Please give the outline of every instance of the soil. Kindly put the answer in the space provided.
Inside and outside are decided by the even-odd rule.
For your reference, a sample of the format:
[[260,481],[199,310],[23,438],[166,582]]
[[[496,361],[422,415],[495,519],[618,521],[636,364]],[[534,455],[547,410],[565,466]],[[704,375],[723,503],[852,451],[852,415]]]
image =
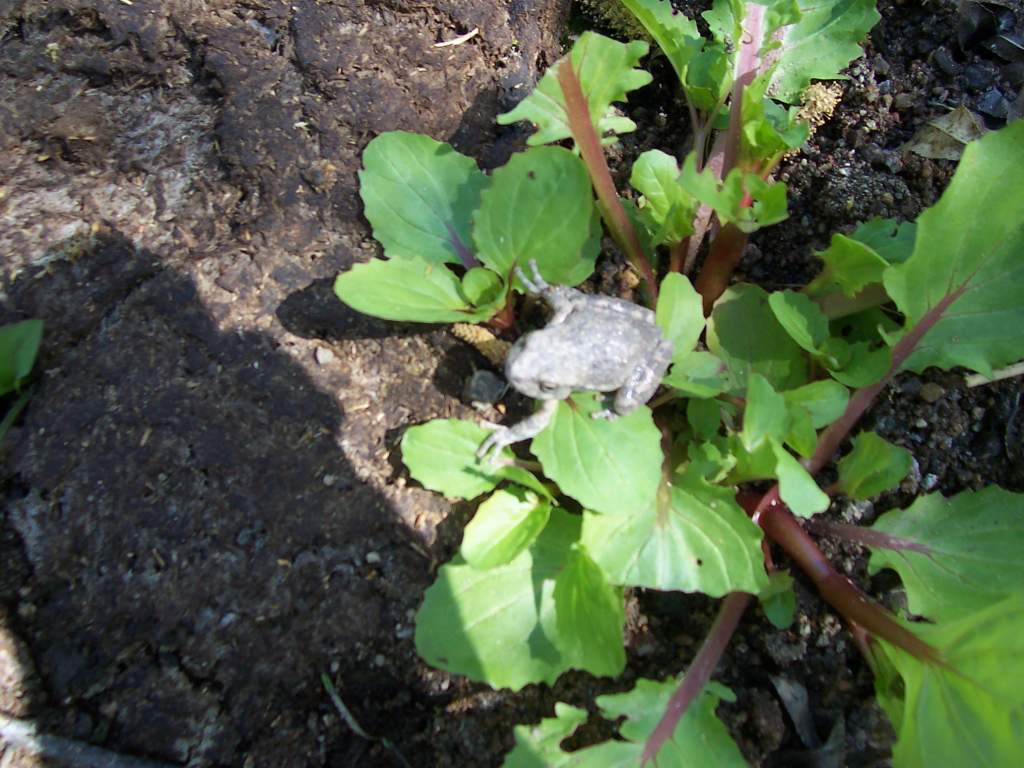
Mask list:
[[[639,594],[630,597],[629,669],[619,682],[570,673],[555,686],[496,692],[427,668],[415,656],[412,619],[437,566],[449,556],[473,507],[450,503],[410,482],[395,454],[403,428],[437,417],[474,417],[461,395],[465,380],[486,361],[441,328],[388,323],[354,314],[332,296],[333,276],[377,251],[357,198],[359,155],[373,135],[398,128],[428,133],[494,168],[525,141],[522,127],[498,128],[493,117],[515,104],[563,49],[569,10],[567,0],[324,1],[232,0],[3,0],[0,11],[0,323],[37,316],[47,323],[38,382],[22,419],[5,441],[0,520],[0,713],[33,720],[45,731],[127,754],[188,766],[401,766],[395,751],[355,733],[330,701],[319,677],[326,672],[362,729],[389,740],[412,766],[498,766],[512,743],[512,725],[549,716],[556,699],[590,707],[595,695],[684,669],[713,617],[714,603],[699,596]],[[770,287],[806,283],[829,234],[876,215],[911,218],[937,199],[956,164],[904,155],[898,149],[924,122],[958,104],[997,112],[1017,98],[1020,72],[979,48],[959,49],[955,2],[884,3],[865,56],[851,67],[840,107],[807,148],[779,170],[790,186],[790,219],[752,239],[740,275]],[[806,753],[770,681],[773,674],[806,685],[820,738],[842,720],[846,765],[885,765],[892,732],[872,700],[870,675],[835,615],[801,582],[797,620],[779,632],[750,610],[717,675],[738,697],[719,711],[753,765],[829,764]],[[867,521],[920,490],[950,492],[994,483],[1024,488],[1021,389],[1016,381],[968,390],[958,374],[902,378],[868,417],[872,427],[914,452],[914,476],[876,505],[837,505],[836,514]],[[654,61],[656,80],[625,108],[642,129],[622,142],[625,159],[651,146],[678,151],[687,130],[665,62]],[[839,565],[885,600],[900,599],[892,578],[867,579],[862,551],[825,541]],[[0,765],[41,765],[31,754],[0,745]],[[460,45],[433,47],[477,28],[480,33]],[[585,729],[578,741],[601,737],[598,725]]]

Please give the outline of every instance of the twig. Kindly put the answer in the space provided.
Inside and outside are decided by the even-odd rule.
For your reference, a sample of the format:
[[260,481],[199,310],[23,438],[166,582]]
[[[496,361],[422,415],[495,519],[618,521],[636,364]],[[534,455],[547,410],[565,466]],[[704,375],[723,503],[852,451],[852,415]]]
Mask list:
[[966,377],[967,386],[971,388],[1022,375],[1024,375],[1024,361],[1012,365],[1007,367],[993,372],[992,377],[987,377],[981,374],[971,374]]
[[83,742],[38,732],[35,724],[30,721],[0,715],[0,739],[11,746],[29,751],[39,756],[76,768],[177,768],[174,764],[166,763],[124,755]]
[[471,31],[452,39],[445,41],[433,44],[433,47],[437,48],[441,48],[459,45],[466,42],[479,34],[479,28],[474,27]]
[[393,753],[400,763],[406,768],[411,768],[411,766],[394,744],[389,739],[372,736],[365,731],[349,710],[340,697],[330,678],[326,673],[322,673],[320,679],[332,702],[352,731],[362,738],[378,743]]

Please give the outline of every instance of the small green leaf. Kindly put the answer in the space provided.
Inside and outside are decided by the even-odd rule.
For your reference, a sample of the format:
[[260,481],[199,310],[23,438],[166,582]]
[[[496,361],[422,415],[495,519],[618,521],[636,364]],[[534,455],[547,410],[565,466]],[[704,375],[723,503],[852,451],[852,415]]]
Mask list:
[[722,445],[717,442],[690,442],[687,446],[687,455],[689,462],[686,468],[687,474],[694,474],[703,478],[711,483],[720,483],[736,465],[736,459],[732,454],[723,451]]
[[990,487],[977,492],[966,491],[948,499],[936,494],[917,499],[908,509],[887,512],[872,526],[872,530],[889,535],[892,541],[886,546],[874,545],[869,565],[872,573],[887,567],[897,570],[906,587],[910,612],[939,622],[958,618],[999,600],[1006,595],[1024,590],[1024,495],[1012,493],[997,487]]
[[633,164],[630,180],[631,186],[643,195],[639,204],[640,217],[652,234],[654,245],[679,242],[693,233],[693,221],[698,206],[697,201],[678,184],[679,168],[675,158],[659,150],[650,150],[640,155]]
[[742,127],[740,132],[741,144],[740,151],[742,167],[759,169],[766,162],[771,163],[791,150],[799,148],[807,141],[810,131],[809,126],[801,118],[797,107],[786,109],[766,97],[772,71],[768,71],[755,78],[743,91]]
[[[697,171],[695,154],[691,152],[685,159],[678,183],[691,195],[714,210],[721,223],[733,223],[744,232],[751,233],[762,227],[782,221],[787,217],[786,188],[782,182],[766,182],[755,174],[733,169],[724,180],[719,180],[709,166],[701,171]],[[753,201],[750,205],[746,199],[748,194]]]
[[795,515],[802,517],[810,517],[826,510],[830,504],[829,496],[823,492],[813,478],[798,460],[789,453],[776,441],[771,442],[776,461],[775,472],[779,481],[779,495]]
[[849,398],[849,392],[846,387],[837,382],[828,380],[820,380],[783,393],[786,403],[791,407],[799,407],[805,409],[810,415],[812,425],[816,430],[829,425],[840,417],[846,408]]
[[507,563],[516,557],[533,542],[546,525],[550,514],[550,504],[533,493],[520,487],[513,486],[506,490],[499,490],[481,504],[473,518],[465,529],[459,553],[469,565],[479,570],[483,570]]
[[611,107],[612,102],[625,102],[627,92],[647,85],[653,79],[649,73],[634,67],[648,51],[647,42],[635,41],[625,44],[589,31],[583,33],[574,45],[568,57],[564,57],[549,68],[533,92],[509,112],[498,116],[497,123],[504,125],[520,121],[533,122],[538,131],[527,140],[528,145],[535,146],[558,141],[571,137],[563,95],[557,77],[558,67],[570,57],[587,101],[592,121],[601,137],[609,133],[626,133],[635,130],[636,126],[630,119],[619,116]]
[[910,451],[891,444],[873,432],[862,432],[854,438],[852,451],[838,462],[839,487],[842,492],[854,499],[869,499],[898,485],[910,471],[913,461]]
[[480,267],[474,267],[467,271],[462,279],[462,291],[469,303],[477,307],[497,305],[504,300],[504,284],[500,276],[491,270]]
[[642,407],[631,413],[613,420],[593,419],[590,414],[602,409],[599,399],[594,393],[582,393],[560,403],[550,425],[533,440],[531,450],[540,459],[546,475],[557,483],[560,488],[587,508],[610,515],[628,515],[651,506],[660,483],[662,454],[660,443],[661,436],[647,407]]
[[[478,460],[475,453],[490,433],[482,427],[467,421],[451,419],[445,420],[439,419],[409,428],[404,434],[401,442],[402,458],[412,477],[428,488],[449,497],[470,499],[494,489],[506,476],[510,470],[525,471],[515,467],[502,467]],[[501,458],[510,461],[514,458],[511,449],[502,450]]]
[[579,545],[574,545],[565,566],[555,580],[554,598],[558,629],[567,653],[581,666],[594,674],[614,676],[621,673],[625,665],[625,653],[623,643],[623,632],[625,620],[622,590],[609,584],[602,570]]
[[669,375],[662,381],[665,385],[677,389],[690,397],[709,398],[730,390],[736,386],[724,362],[710,353],[702,351],[694,351],[674,364]]
[[592,273],[597,251],[584,252],[590,238],[594,205],[590,181],[582,161],[570,151],[560,147],[541,147],[514,154],[508,163],[493,173],[491,186],[483,192],[479,209],[475,212],[473,236],[482,262],[500,275],[511,277],[514,265],[525,266],[535,259],[544,278],[554,284],[576,285]]
[[777,462],[772,444],[766,441],[755,452],[748,452],[744,446],[738,434],[731,434],[728,439],[729,454],[735,458],[735,465],[728,478],[728,484],[737,484],[753,480],[764,480],[776,477],[776,466]]
[[830,287],[834,286],[847,296],[853,297],[868,285],[881,282],[884,271],[888,266],[888,262],[884,259],[870,246],[853,238],[835,233],[827,250],[815,254],[825,263],[824,269],[809,286],[809,292],[816,295],[827,291]]
[[[875,681],[879,701],[898,730],[898,740],[893,751],[894,764],[900,768],[932,768],[936,766],[1015,766],[1024,752],[1024,700],[1020,693],[1020,682],[1024,677],[1024,595],[1019,593],[960,618],[935,625],[912,624],[913,631],[943,655],[947,665],[928,664],[882,641],[871,645],[876,665],[884,673]],[[894,672],[903,678],[900,686],[894,678]]]
[[817,441],[817,435],[810,413],[800,406],[790,406],[788,410],[789,418],[787,431],[784,440],[785,444],[794,449],[797,453],[806,458],[810,458],[816,449]]
[[777,37],[781,42],[770,88],[770,96],[786,103],[799,103],[804,90],[812,80],[841,79],[840,71],[853,60],[863,55],[860,43],[881,17],[875,9],[875,0],[798,0],[800,18],[795,24],[783,27]]
[[1005,169],[1024,166],[1024,121],[1017,121],[968,145],[952,180],[939,201],[919,217],[913,255],[905,262],[888,267],[884,276],[884,287],[907,318],[907,329],[915,326],[930,309],[960,292],[935,325],[925,335],[901,368],[918,372],[931,365],[948,369],[960,365],[987,375],[993,369],[1024,358],[1024,259],[1019,258],[1024,249],[1024,175],[1005,175]]
[[686,410],[687,420],[698,438],[706,440],[717,434],[721,425],[721,410],[718,402],[712,399],[702,399],[692,398],[687,401]]
[[916,222],[898,222],[894,220],[877,217],[860,224],[849,238],[859,242],[872,249],[888,264],[902,263],[908,259],[913,251],[917,227]]
[[793,588],[793,578],[788,572],[776,571],[770,575],[768,587],[759,594],[759,600],[763,611],[773,626],[780,630],[786,630],[792,623],[796,608],[796,598]]
[[662,280],[656,313],[656,321],[667,339],[673,343],[674,351],[673,362],[677,363],[692,354],[704,330],[705,322],[700,295],[695,290],[687,277],[677,273],[670,273]]
[[0,396],[18,389],[31,372],[41,343],[43,328],[43,320],[33,319],[0,326]]
[[470,252],[470,216],[479,204],[481,190],[487,185],[487,178],[478,168],[474,160],[460,154],[449,146],[422,135],[400,131],[383,133],[368,144],[363,155],[364,169],[359,173],[360,189],[366,217],[372,225],[374,237],[382,244],[385,254],[391,258],[416,257],[432,263],[461,263]]
[[439,570],[437,579],[427,591],[416,619],[416,650],[428,664],[493,686],[518,690],[526,684],[540,682],[553,683],[560,674],[572,668],[608,675],[608,669],[589,667],[590,652],[575,635],[565,638],[559,628],[554,593],[556,580],[566,565],[580,530],[580,518],[553,508],[548,524],[532,545],[509,563],[486,570],[476,570],[457,557]]
[[768,297],[769,304],[777,320],[799,346],[812,354],[819,354],[829,335],[829,325],[828,320],[817,304],[806,295],[793,291],[785,290],[772,292]]
[[745,389],[750,373],[761,373],[776,390],[787,390],[803,385],[807,380],[807,360],[800,348],[790,337],[776,319],[768,303],[768,294],[759,287],[747,284],[731,286],[716,303],[708,322],[707,343],[709,350],[725,362],[736,379],[736,386]]
[[773,439],[781,441],[785,436],[788,428],[789,420],[785,400],[782,395],[778,394],[764,377],[757,373],[752,373],[748,381],[746,404],[744,411],[741,438],[744,446],[748,452],[755,452],[766,440]]
[[662,590],[676,590],[720,596],[732,591],[757,593],[767,585],[761,542],[762,532],[736,503],[732,490],[711,485],[689,475],[676,479],[674,487],[663,489],[655,503],[630,515],[615,517],[584,512],[582,542],[612,583]]
[[513,730],[516,745],[503,762],[503,768],[561,768],[572,765],[574,761],[572,754],[561,751],[561,742],[570,735],[587,720],[587,711],[561,702],[555,702],[555,718],[545,718],[537,725],[516,725]]
[[839,369],[829,369],[829,374],[844,385],[853,388],[866,387],[879,381],[889,370],[892,364],[892,356],[891,349],[885,346],[876,346],[866,342],[858,342],[848,346],[850,355],[849,360]]
[[398,259],[372,259],[368,262],[357,264],[337,277],[334,287],[336,295],[345,303],[361,313],[390,320],[436,323],[451,322],[478,322],[488,318],[496,311],[496,306],[472,307],[462,294],[462,284],[458,277],[442,264],[428,262],[418,257],[410,257]]

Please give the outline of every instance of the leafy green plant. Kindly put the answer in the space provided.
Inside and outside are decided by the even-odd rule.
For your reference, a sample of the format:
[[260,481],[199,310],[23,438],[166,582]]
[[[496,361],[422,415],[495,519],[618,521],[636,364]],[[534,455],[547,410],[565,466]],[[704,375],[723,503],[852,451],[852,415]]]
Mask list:
[[23,389],[30,376],[42,338],[43,325],[41,320],[27,320],[21,322],[0,326],[0,398],[12,393],[20,393],[18,397],[8,409],[0,425],[0,440],[1,442],[28,401],[29,393]]
[[[998,171],[1024,163],[1024,122],[970,144],[946,193],[913,224],[874,220],[832,240],[821,275],[802,291],[771,291],[729,281],[749,232],[785,217],[785,187],[769,177],[782,156],[802,143],[808,132],[792,105],[810,80],[837,77],[878,15],[867,0],[749,4],[720,0],[704,16],[713,37],[701,39],[694,22],[658,0],[623,0],[674,66],[691,109],[695,148],[680,162],[663,152],[645,152],[632,166],[633,201],[618,196],[601,147],[635,126],[611,107],[651,79],[637,66],[648,47],[585,33],[518,107],[498,121],[530,120],[538,127],[527,148],[488,177],[448,146],[408,133],[385,133],[367,146],[361,178],[366,214],[386,255],[338,277],[339,298],[360,311],[397,320],[487,322],[502,330],[515,326],[516,267],[534,262],[546,282],[576,285],[591,274],[604,228],[635,267],[659,326],[676,350],[660,398],[614,421],[593,420],[601,399],[586,391],[551,406],[551,422],[530,442],[531,461],[504,447],[492,463],[477,459],[488,430],[465,421],[438,420],[406,430],[401,451],[412,478],[450,498],[483,499],[454,560],[442,567],[417,616],[416,645],[427,663],[499,688],[553,681],[570,668],[613,677],[624,670],[624,592],[632,588],[700,592],[723,599],[718,617],[682,680],[640,680],[631,692],[597,699],[603,717],[622,721],[618,739],[570,752],[560,745],[586,718],[585,710],[558,703],[554,718],[518,728],[508,766],[742,764],[738,750],[713,712],[729,691],[709,678],[753,596],[773,622],[784,627],[793,611],[792,578],[773,563],[769,543],[780,547],[848,623],[876,675],[878,697],[900,735],[894,752],[897,766],[1005,764],[1024,749],[1024,701],[1014,685],[1022,673],[1024,501],[1000,489],[919,498],[910,508],[887,513],[870,528],[824,525],[809,519],[829,508],[833,494],[869,499],[896,486],[910,469],[910,454],[870,431],[851,436],[859,419],[898,372],[961,366],[984,374],[1021,358],[1024,347],[1024,183]],[[871,568],[894,568],[907,586],[910,614],[899,618],[872,601],[829,563],[810,534],[821,528],[872,548]],[[682,274],[716,219],[718,228],[694,283]],[[837,460],[836,481],[822,488],[819,475]],[[569,139],[575,151],[546,144]]]

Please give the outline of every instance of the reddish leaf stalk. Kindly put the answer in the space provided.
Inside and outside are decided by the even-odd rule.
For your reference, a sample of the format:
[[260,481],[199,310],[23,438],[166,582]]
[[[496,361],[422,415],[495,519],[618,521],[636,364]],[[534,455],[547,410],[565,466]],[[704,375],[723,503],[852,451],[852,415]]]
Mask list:
[[599,137],[590,118],[589,110],[578,79],[568,58],[558,68],[558,80],[566,102],[566,113],[571,132],[587,169],[598,200],[599,210],[613,237],[646,284],[646,291],[653,307],[657,299],[657,282],[652,268],[644,253],[638,236],[620,200],[608,167]]
[[833,522],[825,520],[809,520],[804,526],[814,533],[821,535],[831,535],[852,542],[876,548],[882,548],[894,551],[912,551],[927,555],[931,555],[931,548],[919,542],[899,537],[883,532],[860,526]]
[[664,743],[670,739],[678,723],[709,680],[752,597],[748,593],[732,592],[722,602],[712,627],[679,686],[672,696],[661,719],[647,740],[641,760],[641,765],[653,762]]
[[694,284],[694,288],[702,296],[704,315],[710,315],[713,305],[726,289],[732,274],[742,257],[749,236],[731,222],[722,227],[713,242],[707,258]]

